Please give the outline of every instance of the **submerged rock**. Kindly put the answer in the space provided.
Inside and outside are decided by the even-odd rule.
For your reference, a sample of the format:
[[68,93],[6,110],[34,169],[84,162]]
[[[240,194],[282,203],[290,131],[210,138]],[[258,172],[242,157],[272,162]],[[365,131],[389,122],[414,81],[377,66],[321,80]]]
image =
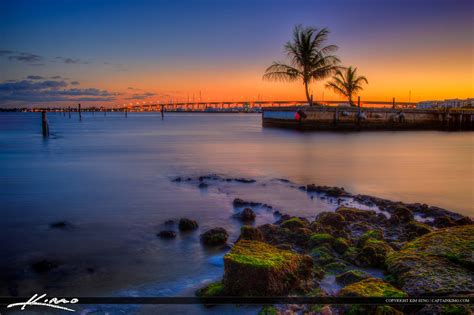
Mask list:
[[354,283],[358,282],[362,280],[367,279],[372,277],[369,273],[359,270],[350,270],[336,276],[336,282],[337,282],[345,286]]
[[250,208],[244,208],[242,212],[238,214],[238,218],[243,221],[246,222],[254,221],[256,216],[255,212]]
[[189,219],[185,218],[181,218],[179,222],[179,230],[184,231],[189,231],[194,230],[198,228],[198,223],[194,220]]
[[201,239],[201,240],[205,245],[212,246],[216,246],[225,244],[227,240],[229,235],[225,229],[221,227],[217,227],[209,230],[200,235]]
[[58,221],[50,224],[50,228],[55,229],[68,229],[72,228],[73,225],[70,222],[66,221]]
[[342,207],[337,208],[335,212],[340,215],[343,216],[346,221],[369,221],[377,215],[375,211],[371,210],[362,210],[355,208],[342,206]]
[[401,205],[396,205],[398,206],[388,207],[386,210],[393,214],[390,216],[392,217],[388,220],[393,223],[405,223],[414,220],[414,217],[412,211],[406,207]]
[[168,239],[175,238],[177,233],[171,230],[163,230],[158,233],[157,236],[161,238]]
[[282,228],[286,228],[290,230],[295,230],[299,228],[304,228],[308,226],[309,224],[307,220],[303,218],[293,217],[291,218],[286,220],[281,223],[280,225]]
[[329,196],[334,197],[340,197],[349,196],[350,194],[345,191],[344,188],[340,187],[322,186],[316,186],[315,184],[311,184],[306,186],[306,191],[311,192],[323,193]]
[[413,239],[431,232],[432,230],[429,226],[423,223],[412,220],[413,221],[409,221],[404,227],[404,230],[408,240],[412,240]]
[[474,241],[474,225],[467,225],[442,229],[432,232],[405,244],[400,251],[389,254],[386,260],[387,267],[390,273],[395,275],[401,288],[411,295],[426,295],[430,294],[441,295],[467,293],[474,291],[473,271],[474,265],[473,247]]
[[288,294],[291,290],[303,290],[307,289],[310,281],[312,272],[312,261],[310,257],[289,251],[279,249],[275,247],[259,241],[253,241],[241,240],[234,245],[229,253],[224,256],[224,265],[225,269],[223,282],[226,294],[230,295],[247,296],[280,296]]
[[200,182],[198,186],[198,188],[203,189],[208,188],[208,184],[204,182]]
[[262,204],[262,203],[250,201],[246,201],[239,198],[235,198],[233,201],[233,205],[236,207],[252,207],[261,206]]

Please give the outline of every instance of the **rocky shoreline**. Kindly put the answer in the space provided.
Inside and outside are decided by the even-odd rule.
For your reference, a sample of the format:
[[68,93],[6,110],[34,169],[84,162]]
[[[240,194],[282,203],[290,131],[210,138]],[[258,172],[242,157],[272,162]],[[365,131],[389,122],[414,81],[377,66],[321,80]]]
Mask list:
[[[325,296],[334,294],[321,289],[322,280],[332,274],[341,288],[335,295],[343,297],[471,296],[474,291],[474,226],[471,218],[440,208],[417,203],[405,203],[364,195],[353,195],[341,188],[311,185],[293,187],[332,198],[351,198],[361,204],[377,207],[380,211],[358,209],[354,207],[340,206],[333,212],[329,211],[319,213],[314,220],[282,214],[276,210],[277,221],[257,226],[243,225],[238,239],[224,258],[224,274],[222,280],[208,285],[198,290],[196,294],[201,297],[236,296]],[[349,306],[319,305],[264,306],[260,314],[472,314],[472,309],[467,305],[427,305],[403,307],[353,305]],[[216,227],[200,235],[206,246],[221,246],[226,243],[228,235],[223,228]],[[268,205],[236,198],[232,204],[246,209],[236,216],[249,216],[250,221],[256,216],[251,207],[262,206],[272,209]],[[230,182],[237,180],[216,175],[208,175],[197,178],[198,184],[220,181]],[[384,278],[377,278],[364,270],[368,268],[379,270]],[[239,183],[255,183],[253,179],[238,179]],[[190,177],[187,182],[195,182]],[[290,184],[288,180],[278,179]]]

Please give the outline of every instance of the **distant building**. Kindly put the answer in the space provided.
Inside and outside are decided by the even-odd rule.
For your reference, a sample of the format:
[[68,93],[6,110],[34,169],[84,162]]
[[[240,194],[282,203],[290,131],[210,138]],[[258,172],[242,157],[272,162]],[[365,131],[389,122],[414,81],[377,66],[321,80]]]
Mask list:
[[426,109],[447,108],[455,108],[470,107],[474,106],[474,98],[468,98],[466,99],[447,99],[443,101],[424,101],[417,103],[416,108],[419,109]]

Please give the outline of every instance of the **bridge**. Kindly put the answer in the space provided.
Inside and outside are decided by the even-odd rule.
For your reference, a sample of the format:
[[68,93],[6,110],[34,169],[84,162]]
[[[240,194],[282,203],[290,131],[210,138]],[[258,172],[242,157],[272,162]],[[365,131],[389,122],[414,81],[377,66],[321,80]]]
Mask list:
[[[257,109],[264,107],[278,107],[299,106],[308,105],[307,101],[237,101],[239,102],[232,101],[230,102],[192,102],[158,103],[152,103],[142,102],[142,104],[134,104],[115,107],[115,109],[125,111],[157,111],[161,110],[168,111],[198,111],[221,110],[230,110],[238,108]],[[396,102],[394,98],[392,101],[360,101],[360,107],[386,107],[409,108],[416,108],[416,102]],[[348,101],[314,101],[314,104],[323,105],[332,105],[344,103]]]

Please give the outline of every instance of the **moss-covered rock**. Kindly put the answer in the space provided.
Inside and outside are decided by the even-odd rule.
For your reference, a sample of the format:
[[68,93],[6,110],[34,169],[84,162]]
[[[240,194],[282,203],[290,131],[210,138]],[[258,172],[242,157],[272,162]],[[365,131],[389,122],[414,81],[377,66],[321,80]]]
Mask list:
[[335,239],[333,243],[333,247],[336,252],[340,254],[343,254],[350,246],[350,244],[348,240],[344,238],[340,237],[339,237]]
[[263,235],[259,229],[249,226],[242,226],[240,232],[241,230],[240,239],[246,240],[263,241],[264,238]]
[[316,264],[323,266],[334,261],[336,259],[335,258],[330,250],[325,246],[318,246],[320,247],[313,248],[310,253],[311,256]]
[[366,279],[373,277],[368,273],[360,270],[350,270],[336,276],[336,281],[341,284],[345,286]]
[[346,220],[345,219],[341,214],[333,212],[322,212],[316,217],[315,221],[320,224],[324,226],[329,226],[338,229],[343,229],[347,224]]
[[408,295],[406,293],[396,288],[390,284],[385,282],[380,279],[374,278],[369,278],[361,281],[350,284],[341,289],[338,295],[345,297],[405,297]]
[[432,230],[429,226],[423,223],[412,220],[407,223],[404,227],[405,233],[410,241],[413,239],[431,232]]
[[241,240],[234,245],[229,253],[224,256],[224,276],[223,283],[225,288],[225,292],[230,295],[247,296],[259,296],[284,295],[293,290],[304,290],[308,287],[312,274],[312,259],[308,256],[302,255],[289,251],[279,249],[264,242]]
[[369,230],[366,232],[358,239],[357,244],[359,247],[363,247],[366,241],[370,239],[379,240],[383,240],[384,238],[383,232],[379,230]]
[[279,314],[278,309],[275,307],[271,305],[266,305],[268,306],[263,306],[258,313],[258,315],[275,315]]
[[400,251],[390,253],[385,261],[389,272],[397,277],[398,284],[411,295],[432,294],[451,294],[473,292],[474,288],[473,274],[474,264],[474,225],[465,225],[467,226],[452,227],[438,230],[425,235],[405,244]]
[[303,228],[308,226],[308,222],[307,221],[297,217],[293,217],[293,218],[283,221],[280,226],[283,228],[286,228],[290,230],[294,230],[299,228]]
[[386,209],[392,213],[390,220],[390,222],[395,223],[405,223],[410,221],[414,219],[414,217],[412,211],[406,207],[402,205],[395,205],[397,206],[390,207]]
[[376,239],[369,238],[364,242],[362,247],[358,253],[355,261],[356,265],[366,267],[383,267],[386,259],[387,255],[393,251],[393,250],[385,241]]
[[369,221],[376,217],[376,212],[372,210],[361,210],[356,208],[348,207],[338,207],[335,212],[343,216],[346,221],[354,222],[357,221]]
[[309,246],[311,247],[315,247],[325,245],[329,247],[331,247],[334,241],[334,237],[332,235],[325,233],[315,233],[310,236],[309,241]]
[[216,246],[225,244],[229,236],[227,232],[224,228],[218,227],[209,230],[202,234],[201,235],[201,240],[205,245],[212,246]]
[[348,265],[342,261],[338,260],[327,264],[324,266],[324,270],[328,272],[328,273],[335,274],[343,272],[347,270],[348,269]]
[[209,297],[224,296],[224,285],[219,281],[220,282],[215,282],[207,285],[204,287],[199,289],[195,292],[196,296],[201,297]]

